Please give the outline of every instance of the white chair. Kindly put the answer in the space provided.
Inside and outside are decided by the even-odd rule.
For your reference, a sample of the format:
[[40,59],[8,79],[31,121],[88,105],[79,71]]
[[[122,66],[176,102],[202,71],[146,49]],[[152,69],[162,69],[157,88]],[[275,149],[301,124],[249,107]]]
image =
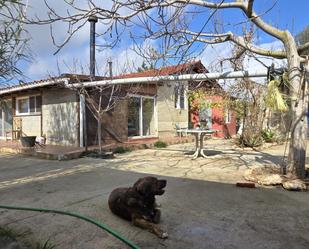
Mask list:
[[187,136],[187,132],[188,128],[181,128],[179,124],[175,124],[176,131],[178,136],[180,135],[181,138],[183,133],[186,135],[184,136]]

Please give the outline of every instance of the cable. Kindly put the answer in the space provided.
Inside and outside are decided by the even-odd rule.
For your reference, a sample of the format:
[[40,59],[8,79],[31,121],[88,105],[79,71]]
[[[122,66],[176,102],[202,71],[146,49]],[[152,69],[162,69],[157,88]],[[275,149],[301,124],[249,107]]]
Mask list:
[[93,224],[102,229],[106,231],[130,247],[134,249],[140,249],[140,247],[134,244],[134,243],[127,239],[123,237],[115,231],[104,224],[99,222],[92,218],[84,216],[80,214],[66,211],[48,209],[34,208],[23,207],[13,206],[0,205],[0,209],[18,210],[29,211],[37,212],[52,213],[70,216],[78,218]]

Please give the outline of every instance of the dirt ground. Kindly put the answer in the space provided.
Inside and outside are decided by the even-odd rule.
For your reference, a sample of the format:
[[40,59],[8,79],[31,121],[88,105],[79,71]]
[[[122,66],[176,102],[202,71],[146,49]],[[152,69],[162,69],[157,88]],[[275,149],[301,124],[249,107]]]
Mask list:
[[[192,150],[193,144],[176,145],[163,149],[154,149],[140,150],[118,155],[113,159],[104,160],[100,159],[84,158],[68,161],[51,161],[8,154],[0,154],[0,205],[9,205],[58,209],[77,212],[94,218],[106,224],[137,244],[142,248],[208,248],[309,248],[309,192],[289,192],[279,188],[264,188],[248,189],[235,187],[235,182],[242,180],[243,173],[247,168],[258,167],[281,162],[285,146],[277,146],[260,152],[236,150],[228,140],[213,140],[206,143],[208,158],[199,158],[194,160],[186,155]],[[124,244],[105,232],[83,221],[74,218],[57,215],[16,211],[0,210],[0,227],[8,227],[19,232],[27,232],[27,238],[43,242],[49,239],[58,248],[64,249],[127,248]],[[107,204],[108,195],[115,187],[130,186],[140,177],[151,174],[168,180],[167,192],[157,200],[162,206],[162,227],[168,231],[170,237],[166,240],[157,239],[154,235],[135,227],[110,213]]]

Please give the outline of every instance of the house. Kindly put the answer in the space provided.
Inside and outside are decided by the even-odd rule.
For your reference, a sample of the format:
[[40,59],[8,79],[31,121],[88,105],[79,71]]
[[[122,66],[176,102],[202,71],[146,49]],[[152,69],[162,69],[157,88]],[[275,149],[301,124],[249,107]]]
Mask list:
[[[84,137],[87,133],[87,145],[97,145],[97,127],[98,123],[91,107],[91,101],[98,99],[98,89],[94,87],[87,89],[88,103],[84,116],[81,96],[77,88],[71,88],[75,84],[91,82],[90,78],[84,75],[64,74],[59,77],[16,85],[0,89],[0,139],[13,138],[20,136],[45,136],[47,144],[78,146],[83,146]],[[144,84],[136,84],[121,86],[114,88],[106,88],[103,93],[102,108],[109,106],[101,117],[102,123],[102,137],[103,143],[124,142],[135,139],[162,138],[175,135],[175,126],[188,127],[189,121],[189,109],[186,92],[193,87],[218,87],[217,81],[209,80],[197,83],[191,82],[177,82],[173,83],[155,82]],[[119,79],[172,75],[202,73],[207,71],[200,61],[189,63],[149,70],[137,73],[125,74],[113,77]],[[99,76],[92,80],[98,81],[107,79]],[[85,117],[87,126],[82,125]],[[214,125],[212,129],[221,128]],[[114,97],[110,98],[112,92]],[[217,112],[214,109],[213,114]]]
[[220,105],[224,100],[224,96],[223,98],[220,88],[220,92],[210,94],[205,97],[210,103],[218,103],[218,106],[215,105],[211,108],[204,109],[200,110],[191,110],[190,114],[190,118],[193,129],[199,126],[205,122],[208,129],[212,129],[217,131],[213,136],[220,138],[230,138],[236,135],[237,130],[236,125],[237,127],[237,121],[236,112],[232,109],[225,106]]

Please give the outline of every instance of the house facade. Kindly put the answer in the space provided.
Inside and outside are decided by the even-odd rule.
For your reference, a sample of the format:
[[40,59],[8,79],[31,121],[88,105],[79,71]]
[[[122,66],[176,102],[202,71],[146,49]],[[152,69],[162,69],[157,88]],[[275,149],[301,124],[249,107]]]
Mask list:
[[[87,134],[87,145],[98,145],[97,127],[98,123],[89,105],[85,108],[86,128],[83,124],[83,108],[80,94],[78,90],[71,87],[74,82],[90,82],[89,76],[66,74],[59,77],[0,89],[0,139],[13,139],[19,136],[36,136],[45,137],[47,144],[74,146],[83,146],[83,137]],[[118,142],[125,142],[136,139],[159,138],[176,135],[175,126],[188,127],[189,121],[189,108],[186,93],[193,82],[156,82],[147,84],[136,84],[121,87],[114,105],[102,114],[102,140],[103,144]],[[205,68],[200,61],[136,73],[120,75],[114,78],[120,79],[198,73],[206,72]],[[107,78],[97,76],[95,80],[103,80]],[[210,81],[204,83],[210,85],[216,84]],[[98,91],[93,87],[94,94]]]
[[[237,131],[236,127],[237,125],[237,121],[236,112],[232,109],[219,105],[218,107],[214,107],[205,109],[206,110],[192,111],[190,113],[190,120],[192,124],[192,127],[196,128],[202,123],[206,121],[207,128],[212,129],[216,131],[213,136],[220,138],[230,138],[236,135]],[[208,95],[206,99],[213,103],[220,103],[223,101],[223,97],[219,95]]]

